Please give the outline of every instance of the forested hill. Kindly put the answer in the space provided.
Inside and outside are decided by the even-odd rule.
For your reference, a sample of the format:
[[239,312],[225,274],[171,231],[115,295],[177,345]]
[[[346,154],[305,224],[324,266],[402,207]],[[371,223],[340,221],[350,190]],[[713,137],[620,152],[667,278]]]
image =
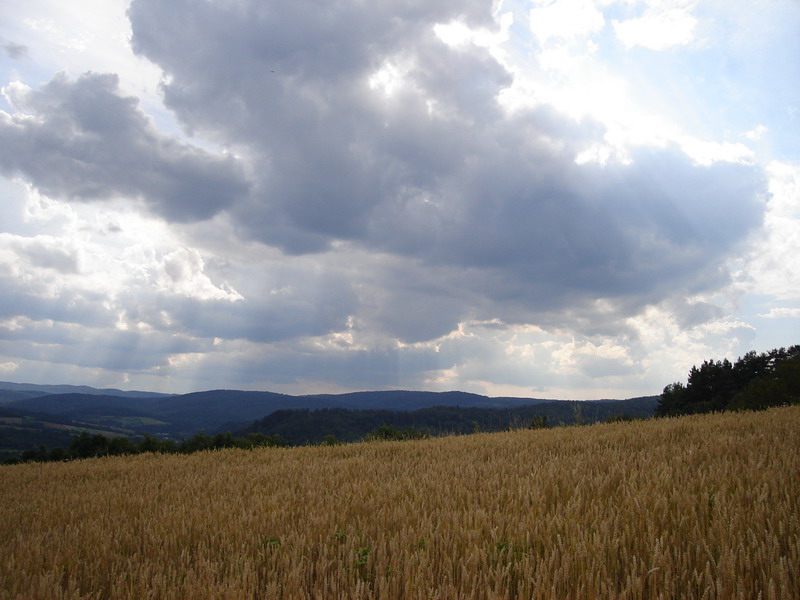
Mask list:
[[486,408],[504,408],[526,406],[551,401],[546,399],[511,397],[489,397],[477,394],[459,391],[437,392],[394,390],[385,391],[370,391],[339,394],[319,394],[311,396],[302,396],[298,398],[312,398],[328,402],[334,406],[356,410],[382,410],[407,411],[438,406],[452,406]]
[[644,397],[627,400],[579,402],[550,401],[524,406],[497,408],[446,406],[429,407],[410,411],[327,409],[313,411],[305,409],[279,410],[238,431],[235,435],[258,433],[269,436],[279,436],[292,444],[316,444],[327,440],[343,442],[357,441],[381,427],[393,428],[400,433],[413,431],[414,435],[430,435],[465,434],[480,431],[494,431],[532,427],[543,427],[563,425],[588,424],[611,419],[648,418],[652,416],[658,401],[658,397]]
[[[435,406],[457,406],[501,409],[535,404],[545,400],[529,398],[494,398],[462,392],[428,392],[406,391],[364,392],[333,395],[314,395],[296,396],[263,391],[214,390],[167,396],[133,396],[125,392],[116,395],[113,390],[94,390],[90,393],[41,393],[42,386],[31,386],[39,389],[25,390],[20,383],[15,390],[3,390],[0,382],[0,400],[5,408],[16,410],[17,414],[29,412],[70,419],[81,423],[114,425],[124,428],[131,424],[131,417],[145,418],[150,421],[140,433],[159,433],[172,436],[186,436],[201,430],[216,432],[240,428],[277,410],[296,409],[346,408],[353,410],[383,410],[404,411]],[[116,417],[126,417],[124,423]],[[63,386],[52,386],[53,391]]]
[[[544,399],[500,397],[495,398],[464,392],[382,391],[296,396],[270,392],[227,390],[215,390],[168,396],[131,395],[125,392],[116,395],[113,390],[95,390],[91,393],[57,393],[43,394],[34,390],[17,389],[3,392],[0,382],[0,398],[4,399],[3,405],[20,413],[32,412],[71,419],[77,422],[125,426],[134,417],[154,421],[146,432],[174,435],[188,435],[200,430],[215,432],[240,428],[257,419],[263,418],[278,410],[340,408],[355,410],[411,411],[438,406],[454,406],[479,409],[511,409],[552,402]],[[126,423],[117,422],[116,417],[127,417]],[[63,386],[52,386],[57,390]]]
[[[108,436],[125,436],[135,440],[146,434],[162,439],[186,439],[201,431],[210,434],[239,430],[278,411],[305,409],[310,412],[325,409],[335,409],[404,412],[439,406],[455,406],[486,411],[478,416],[460,418],[458,428],[453,424],[452,431],[464,431],[465,422],[477,421],[480,427],[493,429],[495,423],[527,417],[502,412],[553,402],[534,398],[496,398],[461,392],[378,391],[343,394],[294,396],[270,392],[227,390],[212,390],[179,395],[172,395],[70,386],[27,384],[0,382],[0,459],[43,445],[51,449],[54,445],[68,447],[73,437],[83,432]],[[291,434],[292,439],[317,439],[314,434]],[[571,409],[564,409],[566,416],[552,417],[560,421],[568,420]],[[342,432],[343,439],[351,439],[359,435]],[[588,407],[595,402],[587,402],[587,419],[592,411]]]

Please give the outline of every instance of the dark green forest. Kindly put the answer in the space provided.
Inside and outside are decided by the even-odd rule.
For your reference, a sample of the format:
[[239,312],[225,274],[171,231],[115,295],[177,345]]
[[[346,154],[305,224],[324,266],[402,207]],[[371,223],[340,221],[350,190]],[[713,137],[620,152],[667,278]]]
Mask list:
[[256,432],[266,435],[278,435],[295,445],[314,444],[333,439],[342,442],[354,442],[362,439],[382,426],[390,427],[399,432],[412,431],[429,436],[460,435],[478,432],[489,432],[532,427],[561,426],[588,424],[620,418],[650,418],[658,397],[644,397],[619,401],[552,401],[526,406],[501,409],[449,406],[440,406],[409,411],[371,410],[352,410],[337,408],[314,410],[305,409],[277,410],[236,433],[244,435]]
[[655,416],[674,416],[730,410],[760,410],[771,407],[800,403],[800,344],[787,348],[781,348],[762,353],[749,352],[733,363],[727,360],[707,360],[699,367],[693,366],[689,372],[687,383],[676,382],[665,387],[658,403]]

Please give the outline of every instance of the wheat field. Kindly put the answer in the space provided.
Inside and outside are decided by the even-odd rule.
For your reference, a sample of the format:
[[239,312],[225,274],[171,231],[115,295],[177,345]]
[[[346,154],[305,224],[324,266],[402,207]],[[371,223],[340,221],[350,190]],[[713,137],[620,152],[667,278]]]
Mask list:
[[188,456],[152,455],[1,467],[0,473],[0,598],[7,599],[405,599],[591,599],[800,598],[800,406],[755,413],[731,413],[671,419],[442,438],[408,442],[373,442],[339,446],[206,452]]

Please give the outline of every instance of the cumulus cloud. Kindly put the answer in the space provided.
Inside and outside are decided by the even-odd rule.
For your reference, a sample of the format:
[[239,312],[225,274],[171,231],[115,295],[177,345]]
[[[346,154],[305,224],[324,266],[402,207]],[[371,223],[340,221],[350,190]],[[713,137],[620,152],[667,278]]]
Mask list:
[[[343,242],[368,252],[379,251],[403,260],[395,285],[381,288],[381,302],[401,323],[410,300],[418,307],[414,334],[405,326],[407,341],[435,338],[471,311],[482,318],[535,319],[537,314],[587,306],[598,297],[618,300],[623,311],[634,311],[662,296],[721,284],[723,257],[759,223],[764,179],[757,167],[721,161],[701,167],[676,147],[637,151],[630,165],[575,164],[575,157],[593,142],[603,141],[604,128],[598,123],[575,123],[546,106],[507,114],[496,100],[512,82],[512,75],[484,48],[474,45],[447,46],[434,33],[435,24],[460,19],[491,23],[488,3],[373,6],[357,9],[345,3],[321,12],[310,2],[266,10],[251,2],[194,5],[188,19],[177,5],[137,0],[130,7],[134,49],[162,66],[170,78],[164,85],[165,100],[184,124],[234,148],[250,161],[255,193],[227,209],[241,234],[291,253],[332,252]],[[441,294],[432,279],[446,283],[447,294]],[[204,52],[184,52],[187,47],[205,48]],[[182,24],[178,29],[168,26],[180,17]],[[393,334],[400,329],[383,320]]]
[[7,176],[22,175],[47,195],[85,200],[107,199],[121,195],[141,198],[155,212],[173,221],[185,222],[209,217],[246,194],[247,184],[233,159],[212,154],[160,134],[138,108],[136,99],[119,95],[117,75],[87,73],[74,81],[62,74],[35,91],[15,82],[4,88],[4,93],[16,110],[14,115],[0,114],[0,171]]

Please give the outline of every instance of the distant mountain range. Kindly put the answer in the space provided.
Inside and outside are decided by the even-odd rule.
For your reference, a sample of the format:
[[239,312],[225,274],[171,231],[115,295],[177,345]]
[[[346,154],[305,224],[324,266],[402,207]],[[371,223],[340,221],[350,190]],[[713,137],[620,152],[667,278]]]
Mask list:
[[153,392],[135,391],[125,391],[113,388],[98,389],[88,386],[79,386],[63,384],[56,385],[4,382],[0,382],[0,403],[2,403],[5,392],[15,392],[26,393],[39,392],[42,394],[67,394],[108,395],[132,398],[149,398],[170,396],[173,394],[166,394]]
[[[530,406],[556,403],[563,408],[566,402],[542,399],[505,397],[495,398],[457,391],[445,392],[386,391],[294,396],[270,392],[228,390],[215,390],[176,395],[112,389],[98,389],[86,386],[46,385],[0,382],[0,458],[43,444],[48,447],[69,445],[71,436],[81,431],[135,437],[147,434],[173,439],[191,436],[199,431],[210,433],[242,430],[278,411],[292,412],[303,409],[306,415],[322,409],[346,409],[350,411],[371,411],[406,412],[443,406],[503,413],[511,417],[510,409],[526,408],[525,414],[530,414]],[[655,407],[655,397],[642,399],[636,404],[635,416],[650,416]],[[619,415],[627,401],[604,401],[608,405],[601,414],[612,414],[615,406]],[[317,439],[317,430],[293,435],[296,439]],[[298,415],[293,415],[295,431],[301,426]],[[490,422],[501,422],[505,416],[491,417]],[[553,408],[543,408],[542,414],[553,414]],[[600,405],[590,400],[586,407]]]

